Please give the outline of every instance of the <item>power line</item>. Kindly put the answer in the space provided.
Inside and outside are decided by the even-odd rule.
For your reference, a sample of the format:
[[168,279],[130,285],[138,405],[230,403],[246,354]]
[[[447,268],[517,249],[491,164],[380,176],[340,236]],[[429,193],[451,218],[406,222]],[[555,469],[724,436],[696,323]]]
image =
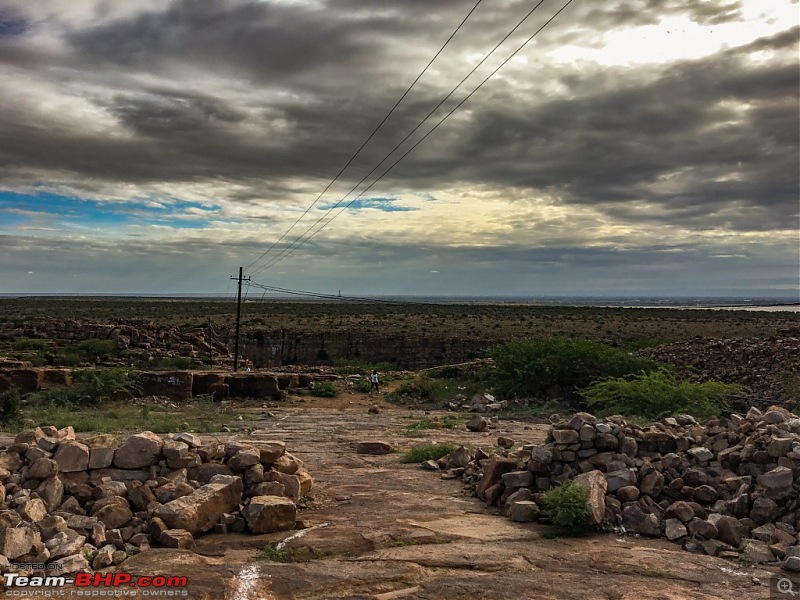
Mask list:
[[[257,274],[268,269],[303,244],[300,240],[326,218],[328,214],[339,206],[354,191],[365,181],[383,164],[391,157],[393,153],[405,143],[440,107],[495,53],[510,36],[514,34],[535,11],[543,4],[544,0],[540,0],[492,49],[489,53],[482,58],[437,105],[432,108],[428,113],[401,141],[397,143],[381,161],[376,165],[338,201],[331,207],[315,222],[286,248],[281,251],[276,258],[251,273]],[[297,224],[298,220],[292,227]],[[275,245],[274,243],[270,251]]]
[[386,122],[432,64],[439,56],[454,37],[477,8],[481,4],[482,0],[478,0],[472,8],[436,53],[430,60],[377,126],[367,138],[312,203],[294,223],[290,226],[288,230],[261,255],[254,261],[245,268],[249,269],[265,257],[282,241],[319,201],[350,165]]
[[296,295],[328,300],[338,300],[348,302],[364,302],[403,305],[430,304],[423,302],[391,300],[384,298],[379,298],[352,296],[346,296],[291,289],[265,285],[254,282],[250,282],[252,286],[271,292],[289,295]]
[[[340,205],[344,198],[329,210],[287,248],[270,262],[256,270],[254,274],[267,270],[288,256],[315,236],[375,185],[418,146],[441,125],[504,66],[571,4],[575,0],[568,0],[559,10],[528,38],[484,79],[463,99],[457,104],[437,123],[394,162],[377,178],[339,211],[324,223],[315,231],[303,239],[317,225],[333,210]],[[396,146],[378,166],[394,153]]]

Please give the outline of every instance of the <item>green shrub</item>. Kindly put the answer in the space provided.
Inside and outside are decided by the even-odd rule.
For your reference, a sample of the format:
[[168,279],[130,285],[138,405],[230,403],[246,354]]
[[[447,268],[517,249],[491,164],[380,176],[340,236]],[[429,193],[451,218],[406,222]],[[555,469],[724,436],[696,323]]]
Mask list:
[[568,482],[549,490],[542,495],[542,505],[544,512],[557,527],[568,534],[575,535],[588,531],[590,526],[588,521],[589,509],[587,504],[588,494],[584,488],[572,482]]
[[32,339],[24,338],[12,342],[11,347],[13,351],[34,351],[41,352],[47,350],[49,346],[48,341],[43,339]]
[[121,368],[92,368],[73,371],[73,384],[69,386],[63,386],[51,389],[37,394],[38,401],[43,404],[53,404],[57,406],[94,406],[106,400],[114,398],[118,393],[136,395],[141,392],[141,386],[137,378],[131,371]]
[[190,370],[193,366],[193,362],[191,358],[185,357],[169,357],[161,359],[155,363],[152,368],[156,370]]
[[365,393],[369,393],[371,390],[371,386],[370,382],[366,379],[362,379],[358,381],[358,387],[360,392]]
[[373,363],[368,363],[353,359],[337,359],[333,361],[334,367],[333,371],[340,375],[344,375],[368,373],[374,370],[380,372],[391,371],[395,369],[395,365],[389,362]]
[[0,394],[0,423],[4,428],[19,421],[21,414],[21,402],[19,393],[16,389],[12,389]]
[[323,397],[333,397],[338,396],[339,390],[333,383],[325,381],[315,382],[312,392],[314,396]]
[[621,377],[658,369],[659,364],[652,360],[633,356],[623,350],[587,340],[557,337],[546,339],[531,339],[509,342],[490,349],[490,356],[495,360],[495,370],[492,378],[495,391],[503,397],[533,397],[539,400],[560,399],[576,405],[580,403],[580,397],[575,391],[603,377]]
[[116,343],[112,340],[88,339],[82,341],[77,344],[65,347],[63,355],[66,363],[75,366],[82,363],[93,363],[104,362],[116,355],[117,351]]
[[742,386],[713,381],[698,383],[677,380],[673,374],[665,370],[649,373],[645,373],[631,379],[619,378],[611,378],[596,382],[580,391],[589,406],[595,408],[600,415],[612,414],[635,415],[650,419],[657,419],[676,414],[690,414],[701,419],[719,415],[729,410],[729,399],[733,396],[746,394],[746,390]]
[[412,381],[405,382],[400,385],[391,393],[387,395],[387,400],[397,403],[403,404],[411,402],[419,403],[433,401],[435,394],[435,385],[431,380],[424,376]]
[[439,443],[437,444],[426,444],[415,446],[403,455],[401,459],[401,463],[417,463],[424,462],[428,460],[437,460],[453,452],[458,446],[451,443]]

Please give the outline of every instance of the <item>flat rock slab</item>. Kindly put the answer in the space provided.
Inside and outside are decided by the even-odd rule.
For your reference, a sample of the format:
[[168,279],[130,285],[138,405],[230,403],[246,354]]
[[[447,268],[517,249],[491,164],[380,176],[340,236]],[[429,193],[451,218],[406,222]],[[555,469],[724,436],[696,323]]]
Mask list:
[[155,515],[163,520],[170,529],[183,529],[194,535],[210,530],[219,520],[223,513],[228,513],[234,510],[241,500],[243,485],[242,478],[234,476],[218,475],[213,478],[211,482],[201,487],[191,494],[174,500],[158,508]]
[[[310,529],[258,535],[246,534],[205,535],[198,539],[193,551],[156,549],[131,557],[117,569],[136,575],[186,575],[190,581],[188,597],[197,600],[287,600],[302,596],[306,600],[326,600],[337,598],[389,600],[399,598],[442,600],[453,598],[495,600],[536,598],[546,600],[720,600],[769,597],[768,587],[752,582],[754,576],[766,585],[772,573],[756,566],[744,566],[716,558],[688,553],[663,539],[623,538],[608,534],[576,539],[545,537],[549,529],[533,523],[519,523],[488,513],[483,503],[463,493],[460,480],[443,480],[415,465],[401,465],[399,455],[357,455],[352,448],[365,438],[385,440],[402,452],[420,443],[443,442],[493,448],[499,435],[513,438],[519,445],[544,442],[546,427],[502,420],[485,438],[464,430],[422,430],[413,439],[406,435],[408,426],[419,420],[423,414],[388,408],[365,419],[366,409],[320,409],[307,405],[270,408],[275,417],[261,417],[263,410],[252,411],[252,424],[264,432],[237,439],[244,445],[261,440],[283,440],[290,451],[304,461],[315,480],[308,509],[297,513]],[[278,563],[255,559],[267,543],[285,540],[285,551],[298,553],[304,562]]]

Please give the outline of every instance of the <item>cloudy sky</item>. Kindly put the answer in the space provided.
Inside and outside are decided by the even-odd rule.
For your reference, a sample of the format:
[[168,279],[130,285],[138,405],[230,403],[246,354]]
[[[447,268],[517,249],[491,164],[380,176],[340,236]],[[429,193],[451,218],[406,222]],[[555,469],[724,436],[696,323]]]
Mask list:
[[800,13],[797,0],[575,0],[400,162],[395,162],[563,6],[565,0],[546,0],[392,156],[375,168],[537,3],[530,0],[484,0],[383,126],[333,184],[323,192],[475,4],[475,0],[136,0],[0,0],[0,293],[227,293],[239,265],[257,282],[277,287],[348,294],[479,295],[783,295],[797,299],[799,258],[798,50]]

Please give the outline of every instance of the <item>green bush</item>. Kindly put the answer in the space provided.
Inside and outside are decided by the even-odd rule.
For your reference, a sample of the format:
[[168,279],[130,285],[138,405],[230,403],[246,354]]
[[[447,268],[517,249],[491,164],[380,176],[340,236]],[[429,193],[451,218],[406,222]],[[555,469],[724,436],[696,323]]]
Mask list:
[[366,379],[362,379],[358,381],[358,387],[360,392],[365,393],[369,393],[371,390],[371,386],[370,382]]
[[645,371],[655,371],[660,364],[650,359],[635,357],[623,350],[587,340],[557,337],[546,339],[531,339],[509,342],[490,349],[490,356],[495,360],[495,370],[492,378],[495,391],[503,397],[532,397],[539,400],[560,399],[573,404],[580,404],[580,396],[575,392],[600,378],[629,376]]
[[424,376],[412,381],[405,382],[398,386],[394,391],[387,395],[386,399],[392,402],[403,404],[411,402],[421,403],[433,400],[435,395],[435,385],[431,380]]
[[156,370],[190,370],[193,366],[193,362],[191,358],[185,357],[169,357],[158,360],[152,368]]
[[21,406],[20,395],[16,389],[12,389],[0,394],[0,424],[5,428],[19,421],[21,414]]
[[574,535],[586,532],[589,528],[588,518],[589,514],[588,502],[588,493],[584,488],[572,482],[568,482],[551,489],[542,495],[542,505],[544,512],[557,527],[566,533]]
[[71,366],[77,366],[84,363],[98,363],[106,361],[113,357],[117,354],[117,348],[115,342],[111,340],[87,339],[80,342],[74,345],[68,346],[63,349],[63,353],[54,357],[54,364],[65,364]]
[[339,390],[333,383],[325,381],[315,382],[312,392],[314,396],[323,397],[333,397],[338,396]]
[[121,368],[93,368],[73,371],[73,384],[69,386],[63,386],[51,389],[37,394],[38,399],[41,404],[52,404],[58,406],[95,406],[106,400],[111,399],[119,393],[137,395],[141,392],[141,386],[138,380],[131,371]]
[[610,378],[596,382],[579,392],[590,407],[595,408],[600,415],[614,414],[635,415],[651,419],[657,419],[677,414],[690,414],[701,419],[719,415],[729,410],[729,400],[732,396],[743,395],[747,390],[741,386],[714,381],[699,383],[679,380],[671,373],[663,369],[652,373],[645,373],[631,379],[619,378]]
[[368,373],[374,370],[380,372],[391,371],[395,369],[395,365],[389,362],[373,363],[368,363],[353,359],[337,359],[333,361],[334,367],[333,371],[340,375],[344,375]]
[[416,446],[404,454],[400,461],[403,463],[417,463],[424,462],[428,460],[437,460],[453,452],[458,446],[451,443],[439,443],[437,444],[425,444]]
[[47,350],[49,346],[48,341],[43,339],[32,339],[24,338],[12,342],[11,347],[13,351],[34,351],[41,352]]

